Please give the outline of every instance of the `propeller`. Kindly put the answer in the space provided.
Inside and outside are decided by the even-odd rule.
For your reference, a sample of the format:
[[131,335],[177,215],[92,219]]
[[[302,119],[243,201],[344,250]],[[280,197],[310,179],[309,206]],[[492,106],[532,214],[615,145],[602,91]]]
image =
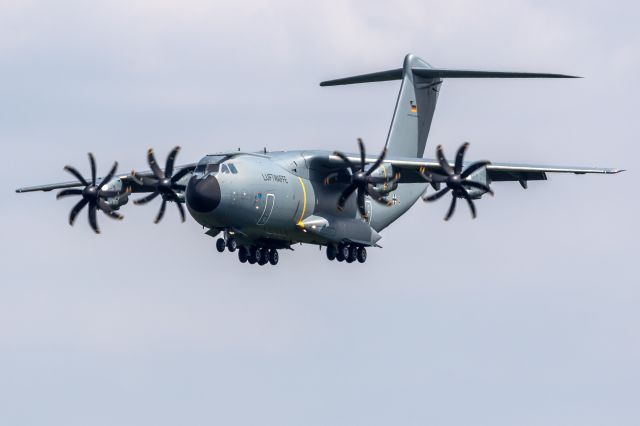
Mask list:
[[186,189],[185,185],[176,183],[191,170],[186,167],[173,175],[175,159],[180,150],[180,146],[176,146],[169,154],[167,158],[164,171],[158,166],[152,149],[150,148],[147,153],[147,160],[153,174],[153,176],[138,176],[133,170],[131,175],[134,182],[144,187],[151,188],[152,192],[146,196],[133,201],[135,205],[143,205],[151,201],[160,195],[163,199],[158,213],[155,220],[156,225],[163,218],[166,208],[167,202],[176,202],[182,221],[185,222],[185,212],[180,200],[178,192],[182,192]]
[[[362,139],[358,138],[360,154],[360,164],[357,166],[343,153],[336,151],[333,154],[339,157],[343,162],[351,171],[351,180],[349,184],[342,193],[338,200],[337,207],[339,211],[343,210],[347,200],[356,191],[358,210],[363,217],[367,216],[365,205],[365,196],[369,195],[376,201],[382,204],[389,205],[393,203],[385,196],[390,192],[396,189],[400,175],[398,174],[392,177],[382,176],[372,176],[372,173],[380,167],[385,158],[387,152],[386,148],[382,152],[378,158],[369,169],[365,171],[366,161],[366,150]],[[384,183],[384,188],[380,190],[374,187]],[[329,184],[329,180],[325,180],[325,184]]]
[[465,142],[457,151],[455,163],[452,168],[444,155],[442,145],[437,145],[436,152],[437,159],[444,173],[432,172],[428,171],[423,166],[419,171],[422,177],[435,188],[444,183],[446,187],[431,195],[423,197],[424,202],[429,202],[437,200],[452,190],[452,200],[448,211],[444,219],[445,221],[449,220],[455,211],[457,199],[464,198],[467,202],[471,211],[472,217],[476,219],[476,208],[467,188],[474,188],[479,189],[494,196],[494,193],[488,185],[468,179],[468,177],[476,171],[492,163],[488,161],[478,161],[471,164],[463,171],[463,166],[464,156],[469,144]]
[[98,186],[96,175],[96,165],[93,153],[88,153],[91,169],[91,180],[89,181],[83,177],[78,170],[73,167],[68,165],[63,169],[73,175],[84,187],[83,189],[76,188],[66,189],[59,192],[55,198],[59,199],[70,196],[82,196],[82,198],[72,209],[69,218],[69,224],[73,225],[77,216],[84,207],[88,205],[88,217],[89,223],[94,232],[99,234],[100,230],[97,223],[96,211],[101,209],[107,216],[120,220],[124,217],[112,209],[105,201],[106,198],[114,197],[123,194],[117,191],[100,189],[101,183],[107,183],[112,179],[116,172],[118,164],[116,161],[111,169]]

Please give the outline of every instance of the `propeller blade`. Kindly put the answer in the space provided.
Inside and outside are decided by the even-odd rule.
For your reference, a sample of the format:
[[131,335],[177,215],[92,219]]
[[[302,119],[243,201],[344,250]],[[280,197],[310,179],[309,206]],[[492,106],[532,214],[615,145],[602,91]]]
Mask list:
[[481,168],[491,164],[491,162],[489,161],[479,161],[473,163],[466,168],[465,170],[461,175],[461,179],[465,179],[477,170]]
[[108,216],[114,219],[122,220],[124,217],[112,209],[104,200],[100,199],[98,199],[98,208]]
[[179,181],[179,180],[193,170],[189,168],[183,168],[171,178],[171,182],[175,182]]
[[374,185],[381,184],[385,184],[389,182],[393,179],[392,177],[384,176],[370,176],[367,178],[367,182]]
[[164,172],[166,177],[171,177],[173,173],[173,171],[175,159],[180,150],[180,146],[176,146],[169,154],[166,161],[165,171]]
[[163,199],[159,212],[154,222],[155,223],[157,224],[161,220],[164,215],[167,201]]
[[438,162],[445,172],[449,176],[454,174],[454,170],[449,164],[444,154],[442,145],[438,145],[436,149],[436,154]]
[[447,187],[437,192],[436,193],[426,197],[422,197],[425,202],[429,202],[434,201],[440,198],[450,191],[451,191],[451,188]]
[[159,180],[157,178],[153,177],[143,176],[137,175],[135,171],[133,169],[130,176],[130,177],[137,185],[142,186],[155,187]]
[[440,182],[431,182],[431,185],[433,189],[437,191],[440,190],[441,186]]
[[96,204],[93,200],[89,205],[88,212],[88,219],[91,227],[94,231],[96,234],[100,234],[100,230],[97,223],[96,212],[97,208]]
[[472,199],[466,190],[463,187],[463,193],[462,191],[463,196],[466,200],[468,204],[471,211],[472,217],[474,220],[476,217],[476,209],[474,203]]
[[337,182],[338,174],[337,172],[333,172],[333,173],[328,174],[323,181],[323,182],[325,186],[330,185],[331,185],[336,182]]
[[381,204],[386,204],[384,205],[390,206],[393,204],[392,201],[385,197],[383,192],[381,192],[376,189],[371,185],[368,185],[367,190],[368,194],[372,197],[373,200]]
[[74,167],[68,165],[64,167],[64,170],[68,172],[78,179],[84,186],[89,186],[89,184],[85,179]]
[[91,169],[91,181],[92,185],[96,186],[96,165],[94,157],[92,153],[88,153]]
[[337,204],[338,210],[342,211],[347,200],[351,195],[358,187],[356,183],[352,183],[344,190],[339,199]]
[[366,163],[365,161],[366,157],[366,152],[363,140],[360,138],[357,139],[358,142],[360,153],[361,166],[361,170],[364,170]]
[[180,213],[181,219],[183,223],[184,223],[186,219],[185,216],[185,212],[183,207],[181,203],[180,202],[176,202],[176,204]]
[[156,161],[152,148],[150,148],[147,153],[147,157],[148,163],[155,177],[160,180],[165,178],[164,172],[161,170]]
[[143,205],[151,201],[156,198],[159,194],[158,192],[154,192],[140,199],[134,200],[134,204],[139,205]]
[[123,192],[112,190],[101,190],[98,192],[98,196],[104,198],[110,198],[118,196],[127,194],[127,192]]
[[82,195],[84,190],[80,189],[66,189],[61,191],[56,195],[56,199],[58,199],[69,196],[76,195]]
[[374,163],[371,167],[365,174],[368,176],[370,176],[372,172],[373,172],[381,165],[385,158],[387,154],[387,149],[385,148],[381,153],[377,160]]
[[456,174],[460,174],[462,171],[463,164],[464,158],[465,153],[470,143],[466,142],[465,142],[457,151],[455,163],[454,170]]
[[336,151],[332,154],[338,156],[346,165],[348,167],[351,169],[352,173],[354,173],[358,170],[357,169],[351,161],[342,153],[338,151]]
[[461,183],[462,186],[466,186],[476,188],[484,191],[492,195],[493,197],[494,193],[493,190],[487,185],[484,184],[479,182],[468,180],[466,180]]
[[108,173],[102,180],[100,185],[106,184],[112,179],[116,172],[118,166],[118,162],[116,161],[109,172]]
[[452,199],[449,209],[446,216],[445,216],[444,220],[447,221],[450,219],[453,214],[455,210],[457,199],[457,197],[453,196]]
[[434,172],[427,171],[426,168],[421,168],[420,170],[419,168],[419,173],[423,179],[430,183],[439,183],[447,181],[447,177]]
[[89,200],[84,198],[78,202],[72,209],[69,218],[69,223],[72,227],[74,223],[76,218],[79,213],[89,201]]

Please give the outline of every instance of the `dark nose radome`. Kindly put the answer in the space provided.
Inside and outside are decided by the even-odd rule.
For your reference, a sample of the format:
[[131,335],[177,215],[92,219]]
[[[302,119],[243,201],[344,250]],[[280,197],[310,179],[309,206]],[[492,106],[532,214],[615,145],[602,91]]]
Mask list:
[[216,178],[210,175],[203,179],[198,179],[193,177],[189,180],[186,192],[186,200],[189,207],[194,210],[201,213],[207,213],[212,211],[219,205],[221,198],[220,186]]

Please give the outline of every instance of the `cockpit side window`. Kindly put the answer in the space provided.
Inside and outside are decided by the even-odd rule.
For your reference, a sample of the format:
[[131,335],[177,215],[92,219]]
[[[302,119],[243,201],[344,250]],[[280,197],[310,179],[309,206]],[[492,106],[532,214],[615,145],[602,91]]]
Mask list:
[[226,164],[222,164],[220,168],[220,170],[222,174],[226,174],[230,173],[229,169]]
[[198,164],[194,171],[194,174],[200,174],[205,172],[207,166],[205,163],[202,163]]
[[218,172],[219,168],[219,164],[215,163],[211,163],[207,165],[206,170],[207,173],[214,173]]
[[232,163],[228,163],[229,170],[232,172],[230,173],[237,174],[238,172],[234,164]]

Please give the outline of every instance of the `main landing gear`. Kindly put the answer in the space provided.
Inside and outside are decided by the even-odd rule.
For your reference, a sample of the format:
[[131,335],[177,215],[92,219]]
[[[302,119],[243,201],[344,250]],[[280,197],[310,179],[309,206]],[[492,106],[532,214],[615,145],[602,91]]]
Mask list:
[[250,247],[243,246],[238,249],[238,258],[241,263],[246,263],[264,265],[268,263],[272,265],[278,264],[279,259],[279,255],[277,250],[273,248],[268,249],[268,248],[254,246]]
[[365,247],[352,244],[347,244],[341,243],[337,245],[328,244],[326,251],[327,258],[330,260],[335,260],[342,262],[352,263],[356,261],[363,263],[367,260],[367,252]]
[[272,265],[277,265],[279,261],[279,254],[277,249],[258,246],[238,246],[237,241],[233,238],[229,238],[225,241],[223,238],[219,238],[216,242],[216,248],[218,252],[224,252],[225,248],[230,252],[238,251],[238,260],[242,263],[265,265],[268,263]]

